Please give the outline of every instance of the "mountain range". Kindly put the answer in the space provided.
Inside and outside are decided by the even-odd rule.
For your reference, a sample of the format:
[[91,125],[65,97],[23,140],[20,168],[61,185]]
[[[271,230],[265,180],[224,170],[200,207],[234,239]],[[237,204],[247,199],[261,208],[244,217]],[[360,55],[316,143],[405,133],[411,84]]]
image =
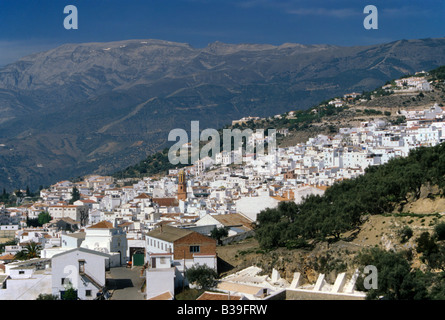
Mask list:
[[176,128],[190,129],[190,120],[200,120],[200,129],[221,127],[244,116],[269,116],[292,110],[306,109],[324,100],[353,91],[357,92],[373,89],[392,79],[419,71],[432,69],[445,64],[445,38],[434,39],[402,40],[384,44],[350,47],[330,45],[307,45],[288,43],[277,46],[264,44],[229,44],[214,42],[203,48],[194,48],[188,44],[157,40],[131,40],[103,43],[66,44],[48,51],[32,54],[0,69],[0,187],[9,190],[29,186],[33,188],[90,173],[109,174],[139,161],[148,154],[168,146],[167,138],[170,130]]

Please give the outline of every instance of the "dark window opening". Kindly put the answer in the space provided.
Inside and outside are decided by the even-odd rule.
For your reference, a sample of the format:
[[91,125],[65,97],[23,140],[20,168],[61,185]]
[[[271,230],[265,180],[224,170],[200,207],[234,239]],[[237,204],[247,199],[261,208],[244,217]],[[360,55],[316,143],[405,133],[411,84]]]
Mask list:
[[190,252],[193,253],[199,253],[200,251],[200,246],[190,246]]

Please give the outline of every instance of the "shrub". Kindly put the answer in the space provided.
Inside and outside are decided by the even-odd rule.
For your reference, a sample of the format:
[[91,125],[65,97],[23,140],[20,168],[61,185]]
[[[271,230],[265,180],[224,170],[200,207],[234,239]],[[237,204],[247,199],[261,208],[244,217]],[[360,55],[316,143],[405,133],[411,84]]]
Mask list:
[[401,239],[401,243],[406,243],[413,235],[413,230],[408,226],[406,226],[399,231],[399,236]]
[[445,222],[440,222],[442,223],[437,224],[434,230],[435,230],[435,233],[438,240],[445,240]]
[[59,300],[59,299],[56,295],[48,294],[41,294],[43,293],[39,294],[37,298],[35,299],[38,300]]
[[197,285],[204,289],[210,288],[214,286],[217,275],[216,271],[206,265],[194,265],[186,271],[186,276],[189,282]]

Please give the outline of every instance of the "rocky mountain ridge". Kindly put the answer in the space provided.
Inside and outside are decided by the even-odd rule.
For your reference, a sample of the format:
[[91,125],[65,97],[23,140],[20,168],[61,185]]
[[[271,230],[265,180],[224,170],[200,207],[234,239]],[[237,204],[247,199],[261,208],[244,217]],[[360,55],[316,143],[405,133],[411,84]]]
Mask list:
[[284,44],[279,46],[263,44],[227,44],[215,42],[204,48],[194,48],[188,44],[157,40],[130,40],[105,43],[67,44],[54,49],[25,57],[0,69],[0,186],[10,190],[28,185],[32,188],[89,173],[107,174],[135,163],[150,153],[166,147],[168,132],[174,128],[190,129],[190,121],[199,119],[201,128],[218,128],[244,116],[268,116],[290,110],[307,109],[323,100],[352,91],[359,92],[372,89],[404,74],[432,69],[445,63],[445,39],[402,40],[391,43],[361,47],[344,47],[329,45]]

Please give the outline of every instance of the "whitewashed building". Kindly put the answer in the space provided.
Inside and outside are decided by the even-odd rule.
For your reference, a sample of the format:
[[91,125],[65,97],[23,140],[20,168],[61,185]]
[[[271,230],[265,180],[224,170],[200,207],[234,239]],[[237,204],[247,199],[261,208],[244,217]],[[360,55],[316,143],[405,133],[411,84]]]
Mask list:
[[66,290],[71,287],[77,291],[77,296],[82,300],[93,300],[97,298],[100,293],[102,293],[106,283],[106,270],[110,256],[104,253],[84,248],[77,248],[52,256],[52,294],[61,297]]

